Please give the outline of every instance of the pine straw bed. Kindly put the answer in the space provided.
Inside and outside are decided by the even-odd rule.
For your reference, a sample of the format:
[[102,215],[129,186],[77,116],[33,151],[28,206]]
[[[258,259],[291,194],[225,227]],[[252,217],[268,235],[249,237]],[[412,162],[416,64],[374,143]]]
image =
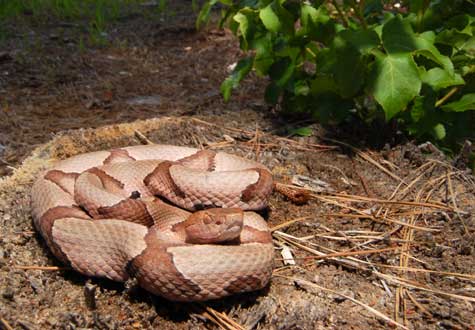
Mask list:
[[[342,142],[323,138],[291,139],[254,129],[243,129],[224,125],[217,117],[208,120],[164,118],[101,128],[71,131],[57,135],[52,141],[36,149],[14,174],[0,181],[0,329],[50,329],[192,329],[371,329],[391,327],[406,329],[474,329],[475,277],[474,214],[475,179],[465,171],[453,167],[438,153],[423,155],[418,148],[410,144],[379,152],[361,150]],[[271,168],[275,176],[277,192],[273,194],[267,214],[275,242],[276,262],[271,285],[263,291],[202,304],[171,303],[150,295],[132,282],[125,285],[84,277],[58,264],[32,226],[29,202],[29,192],[34,178],[54,160],[85,152],[135,144],[168,143],[223,150],[259,160]],[[310,185],[302,187],[291,184],[296,175],[303,175]]]

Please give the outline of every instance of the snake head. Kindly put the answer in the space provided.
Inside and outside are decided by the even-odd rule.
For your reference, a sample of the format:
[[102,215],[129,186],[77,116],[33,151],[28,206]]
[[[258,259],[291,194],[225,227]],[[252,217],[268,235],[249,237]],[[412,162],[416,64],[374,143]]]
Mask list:
[[242,210],[237,208],[230,208],[226,209],[218,208],[213,208],[193,213],[183,224],[184,229],[186,236],[186,242],[193,244],[215,244],[234,240],[239,238],[242,230],[244,214]]

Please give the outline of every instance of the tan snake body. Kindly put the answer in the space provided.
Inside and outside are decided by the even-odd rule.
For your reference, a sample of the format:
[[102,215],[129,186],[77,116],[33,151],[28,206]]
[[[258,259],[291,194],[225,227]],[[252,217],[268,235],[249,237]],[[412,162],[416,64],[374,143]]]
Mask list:
[[82,274],[107,278],[117,281],[124,281],[135,276],[139,285],[153,293],[175,301],[199,301],[219,298],[236,293],[260,289],[267,285],[271,276],[274,252],[270,232],[265,221],[255,212],[246,212],[265,208],[273,186],[271,172],[259,163],[225,153],[165,145],[146,145],[82,154],[59,162],[37,179],[32,188],[32,208],[34,223],[55,256]]

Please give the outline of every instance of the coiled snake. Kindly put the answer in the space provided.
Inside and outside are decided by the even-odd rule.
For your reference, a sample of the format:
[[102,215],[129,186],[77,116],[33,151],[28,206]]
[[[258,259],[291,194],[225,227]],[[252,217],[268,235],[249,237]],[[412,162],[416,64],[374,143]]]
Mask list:
[[272,177],[268,169],[259,163],[225,153],[166,145],[145,145],[83,154],[58,162],[51,170],[41,174],[32,187],[32,209],[35,226],[43,236],[54,255],[80,273],[90,276],[104,277],[117,281],[125,281],[130,277],[135,277],[139,285],[153,293],[175,301],[199,301],[219,298],[232,294],[260,289],[268,284],[272,271],[273,247],[270,232],[265,221],[256,213],[250,211],[264,209],[272,189]]

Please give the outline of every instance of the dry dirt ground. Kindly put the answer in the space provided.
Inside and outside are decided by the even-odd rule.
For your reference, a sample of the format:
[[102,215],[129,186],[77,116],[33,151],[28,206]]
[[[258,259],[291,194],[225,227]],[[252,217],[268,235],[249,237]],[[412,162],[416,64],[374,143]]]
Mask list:
[[[275,135],[282,123],[262,102],[263,81],[249,78],[228,104],[222,102],[218,87],[226,75],[226,67],[234,62],[239,54],[234,38],[227,32],[212,30],[196,33],[189,12],[179,12],[162,22],[137,15],[127,16],[111,28],[109,46],[79,49],[74,26],[56,23],[19,32],[6,41],[6,53],[0,57],[0,165],[4,178],[0,180],[0,329],[378,329],[393,328],[424,329],[475,329],[475,182],[470,173],[446,159],[436,149],[407,143],[381,149],[355,148],[327,138],[330,133],[315,125],[313,137],[291,138]],[[167,143],[223,150],[261,161],[270,167],[280,188],[290,194],[303,193],[291,182],[301,176],[307,177],[306,203],[299,205],[281,193],[273,193],[266,215],[275,240],[275,269],[270,286],[262,291],[202,304],[172,303],[149,294],[132,283],[122,284],[85,277],[62,267],[49,252],[32,225],[29,194],[34,178],[53,161],[79,153],[140,143],[136,130],[155,143]],[[153,96],[154,105],[134,102],[137,96]],[[348,140],[361,142],[362,137],[354,135]],[[288,264],[289,253],[296,265]],[[52,266],[42,270],[37,266]]]

